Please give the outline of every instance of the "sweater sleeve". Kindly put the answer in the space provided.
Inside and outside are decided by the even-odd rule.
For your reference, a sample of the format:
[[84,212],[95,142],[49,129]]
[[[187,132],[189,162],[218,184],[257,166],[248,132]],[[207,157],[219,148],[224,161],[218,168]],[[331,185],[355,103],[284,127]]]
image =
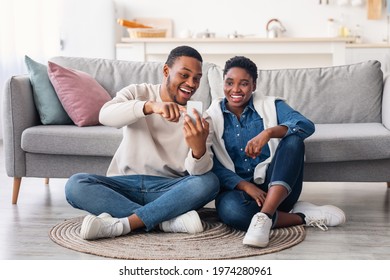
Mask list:
[[222,189],[231,190],[235,189],[239,182],[243,181],[244,179],[242,178],[234,172],[228,169],[221,164],[215,156],[214,160],[214,164],[212,170],[218,178],[220,182],[221,186]]
[[100,111],[99,118],[100,123],[104,125],[113,127],[120,128],[133,123],[139,119],[145,117],[143,109],[145,104],[150,98],[147,90],[142,90],[142,86],[144,87],[147,85],[131,85],[124,88],[118,92],[115,98],[104,104]]

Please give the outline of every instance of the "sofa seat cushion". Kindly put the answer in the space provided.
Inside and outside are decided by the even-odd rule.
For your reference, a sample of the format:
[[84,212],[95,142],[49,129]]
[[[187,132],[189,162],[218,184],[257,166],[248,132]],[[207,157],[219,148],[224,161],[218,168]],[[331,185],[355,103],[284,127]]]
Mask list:
[[390,131],[384,127],[381,123],[352,123],[350,124],[316,124],[316,130],[314,134],[305,140],[306,154],[306,162],[314,163],[317,162],[336,162],[362,160],[369,160],[388,159],[390,156]]
[[117,149],[122,139],[122,130],[110,127],[102,126],[79,127],[72,125],[42,125],[28,128],[23,132],[22,137],[21,146],[24,152],[46,154],[92,156],[108,156],[112,157]]

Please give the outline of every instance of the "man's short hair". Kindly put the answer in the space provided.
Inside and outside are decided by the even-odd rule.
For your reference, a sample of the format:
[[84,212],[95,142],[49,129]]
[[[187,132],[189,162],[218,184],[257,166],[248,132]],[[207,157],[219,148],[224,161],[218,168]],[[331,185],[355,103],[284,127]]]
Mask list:
[[252,77],[254,82],[256,83],[258,76],[257,67],[255,63],[253,61],[246,57],[242,56],[235,56],[226,61],[225,66],[223,71],[223,75],[224,77],[231,68],[236,67],[241,68],[247,71],[248,74]]
[[169,66],[167,67],[172,67],[176,59],[182,56],[191,57],[196,59],[202,63],[203,61],[202,57],[198,51],[191,47],[187,46],[178,46],[172,50],[168,56],[166,63]]

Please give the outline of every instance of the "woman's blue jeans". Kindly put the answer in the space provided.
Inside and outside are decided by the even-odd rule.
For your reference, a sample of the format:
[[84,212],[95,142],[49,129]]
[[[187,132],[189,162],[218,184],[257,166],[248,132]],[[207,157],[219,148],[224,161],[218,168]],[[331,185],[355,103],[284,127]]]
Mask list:
[[83,173],[72,175],[65,186],[65,192],[67,201],[74,207],[96,215],[106,212],[117,218],[127,217],[135,213],[143,222],[148,231],[152,229],[161,222],[171,219],[189,211],[198,209],[214,199],[219,191],[219,181],[214,173],[209,172],[203,175],[193,176],[188,176],[177,178],[171,178],[143,175],[114,176],[110,177]]
[[[289,212],[298,200],[302,190],[304,157],[304,144],[302,139],[295,135],[289,135],[281,140],[273,158],[267,170],[265,182],[257,186],[267,193],[269,188],[274,184],[282,183],[289,186],[291,191],[286,199],[278,206],[278,211]],[[216,198],[216,209],[221,220],[226,224],[246,232],[253,216],[261,210],[257,204],[245,191],[235,190],[222,191]],[[273,224],[275,224],[277,217],[277,213],[273,218]]]

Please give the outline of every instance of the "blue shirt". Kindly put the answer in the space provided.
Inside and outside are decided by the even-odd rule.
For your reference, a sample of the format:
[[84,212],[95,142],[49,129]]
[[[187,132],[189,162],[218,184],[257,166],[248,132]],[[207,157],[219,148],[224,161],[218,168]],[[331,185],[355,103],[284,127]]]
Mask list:
[[[235,173],[226,168],[214,157],[214,165],[213,170],[220,180],[222,188],[233,190],[239,182],[244,180],[252,182],[255,168],[258,164],[266,159],[270,156],[270,151],[268,145],[262,148],[261,154],[253,160],[245,154],[245,149],[247,142],[264,130],[263,120],[254,108],[252,97],[241,115],[239,119],[231,112],[226,108],[226,97],[221,104],[221,109],[223,113],[224,121],[224,128],[223,137],[226,149],[235,166]],[[285,126],[289,129],[284,137],[292,134],[296,134],[304,140],[314,132],[314,124],[298,112],[293,109],[282,100],[275,100],[278,124]]]

